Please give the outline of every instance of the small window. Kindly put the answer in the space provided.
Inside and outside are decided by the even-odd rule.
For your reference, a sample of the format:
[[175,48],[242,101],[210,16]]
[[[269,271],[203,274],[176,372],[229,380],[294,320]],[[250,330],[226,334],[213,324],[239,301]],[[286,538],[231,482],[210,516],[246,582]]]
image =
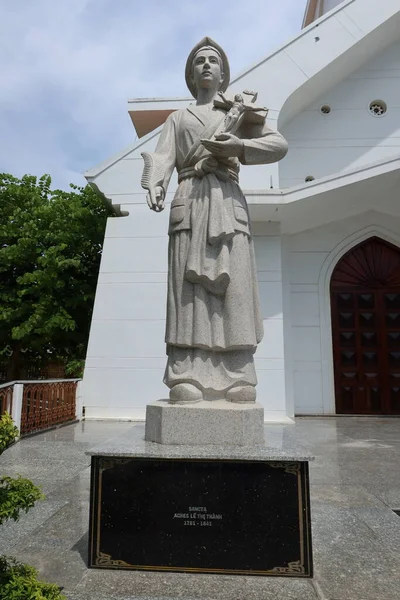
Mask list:
[[375,100],[370,103],[369,108],[370,113],[374,116],[379,117],[384,115],[387,111],[387,105],[384,101],[380,100]]

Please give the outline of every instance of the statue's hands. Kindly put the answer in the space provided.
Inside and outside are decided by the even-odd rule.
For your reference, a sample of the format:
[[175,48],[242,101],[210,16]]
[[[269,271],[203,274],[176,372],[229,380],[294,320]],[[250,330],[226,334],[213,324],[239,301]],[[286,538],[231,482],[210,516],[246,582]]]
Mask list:
[[226,158],[231,157],[239,157],[242,153],[244,145],[242,140],[233,134],[223,133],[218,135],[212,140],[205,139],[200,141],[204,147],[212,153],[216,157]]
[[156,212],[161,212],[164,208],[165,194],[164,189],[160,186],[155,186],[154,188],[150,188],[146,197],[147,203],[150,209]]

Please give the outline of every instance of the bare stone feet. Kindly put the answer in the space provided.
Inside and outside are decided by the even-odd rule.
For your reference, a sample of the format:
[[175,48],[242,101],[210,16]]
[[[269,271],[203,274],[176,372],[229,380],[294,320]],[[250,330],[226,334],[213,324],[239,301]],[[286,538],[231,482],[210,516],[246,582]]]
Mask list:
[[226,394],[226,400],[231,402],[238,403],[254,403],[256,399],[256,391],[255,387],[248,385],[250,386],[240,386],[234,387],[228,390]]
[[187,383],[182,383],[174,386],[170,389],[169,398],[169,404],[181,404],[200,402],[203,398],[202,392],[198,388],[191,384]]

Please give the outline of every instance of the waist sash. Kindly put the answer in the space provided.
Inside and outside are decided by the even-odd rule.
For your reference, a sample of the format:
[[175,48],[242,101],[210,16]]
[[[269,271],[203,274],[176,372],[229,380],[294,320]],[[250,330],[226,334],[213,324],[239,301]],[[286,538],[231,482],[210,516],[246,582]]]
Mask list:
[[195,165],[181,169],[178,175],[178,183],[185,179],[193,177],[201,178],[208,174],[214,174],[219,179],[223,181],[231,180],[238,183],[238,172],[236,169],[220,163],[216,158],[210,156],[202,159]]

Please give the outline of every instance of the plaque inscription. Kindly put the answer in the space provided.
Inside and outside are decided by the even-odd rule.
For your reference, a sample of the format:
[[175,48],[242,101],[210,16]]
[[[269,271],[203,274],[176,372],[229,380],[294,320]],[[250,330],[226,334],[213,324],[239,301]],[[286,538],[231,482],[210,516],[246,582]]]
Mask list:
[[308,470],[308,462],[298,462],[128,458],[93,456],[92,461],[91,514],[89,552],[89,567],[110,568],[196,572],[312,577],[312,563]]

